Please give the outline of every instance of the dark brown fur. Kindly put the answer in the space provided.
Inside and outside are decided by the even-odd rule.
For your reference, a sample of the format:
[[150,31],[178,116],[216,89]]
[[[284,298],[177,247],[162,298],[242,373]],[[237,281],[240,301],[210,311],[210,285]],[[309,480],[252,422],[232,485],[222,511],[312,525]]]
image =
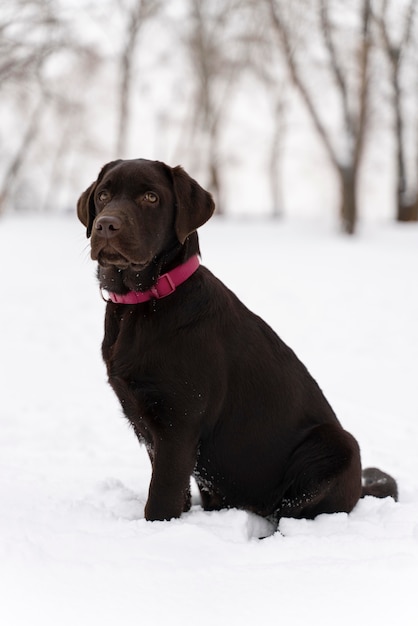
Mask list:
[[[178,517],[190,507],[190,476],[195,476],[205,510],[237,506],[274,519],[287,516],[312,518],[323,512],[351,511],[363,492],[358,442],[344,430],[314,379],[288,346],[262,320],[247,309],[207,268],[202,267],[167,298],[134,305],[107,303],[103,352],[110,382],[139,440],[146,445],[153,467],[145,513],[146,520],[165,520]],[[78,201],[78,214],[91,238],[91,257],[98,262],[98,277],[102,288],[119,293],[149,289],[159,276],[199,252],[196,229],[209,219],[215,209],[211,196],[179,167],[172,168],[158,161],[137,160],[110,162]],[[379,496],[396,495],[395,481],[380,485]],[[378,482],[382,475],[378,470],[372,481]],[[364,493],[374,493],[370,484]]]

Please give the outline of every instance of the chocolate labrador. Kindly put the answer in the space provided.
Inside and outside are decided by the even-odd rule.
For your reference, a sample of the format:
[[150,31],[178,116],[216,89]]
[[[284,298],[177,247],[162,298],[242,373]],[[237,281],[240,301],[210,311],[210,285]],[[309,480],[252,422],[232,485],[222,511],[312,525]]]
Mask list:
[[190,477],[195,477],[205,511],[237,506],[277,521],[282,517],[312,518],[321,513],[350,512],[362,494],[397,497],[396,481],[376,468],[366,470],[363,486],[359,448],[353,436],[344,430],[314,379],[292,351],[263,320],[248,310],[228,288],[200,263],[197,229],[211,217],[215,206],[211,196],[180,167],[172,168],[158,160],[116,160],[104,166],[95,182],[79,197],[77,212],[91,239],[91,258],[97,262],[100,287],[108,293],[102,351],[110,383],[119,398],[123,410],[141,443],[145,443],[153,469],[145,511],[146,520],[167,520],[178,517],[190,508]]

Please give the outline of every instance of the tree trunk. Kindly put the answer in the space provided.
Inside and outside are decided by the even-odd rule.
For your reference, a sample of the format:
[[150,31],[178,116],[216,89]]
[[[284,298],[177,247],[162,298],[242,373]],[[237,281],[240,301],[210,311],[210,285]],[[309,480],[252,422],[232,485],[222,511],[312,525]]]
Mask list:
[[128,129],[130,121],[130,99],[132,88],[132,70],[133,56],[135,49],[138,32],[135,28],[134,20],[132,19],[131,29],[129,33],[128,40],[122,55],[120,63],[120,68],[121,80],[119,92],[119,100],[118,125],[116,143],[116,156],[119,158],[126,157]]
[[[399,83],[399,61],[393,63],[392,68],[392,78],[394,93],[395,127],[396,153],[396,173],[397,177],[396,200],[396,220],[402,222],[418,221],[418,198],[409,192],[405,163],[405,149],[403,119],[401,108],[401,91]],[[400,57],[401,52],[398,48],[396,59]]]
[[273,206],[272,215],[273,219],[281,218],[283,215],[284,197],[282,185],[282,172],[283,148],[285,129],[284,117],[285,109],[284,97],[281,89],[275,94],[274,119],[274,125],[272,135],[270,158],[269,176],[270,180],[271,197]]
[[217,215],[224,215],[224,208],[221,196],[221,185],[218,166],[216,160],[212,160],[209,164],[209,184],[208,186],[210,191],[214,197],[215,201]]
[[339,167],[339,173],[341,185],[341,202],[340,209],[343,232],[352,236],[355,232],[358,212],[357,207],[356,189],[357,175],[355,168],[348,166],[348,167]]
[[397,217],[397,221],[402,222],[418,222],[418,196],[414,202],[406,203],[408,202],[398,204]]
[[403,121],[401,109],[401,96],[397,72],[393,80],[395,91],[395,108],[396,130],[395,134],[397,155],[396,156],[397,166],[396,170],[397,178],[396,201],[396,220],[400,222],[414,222],[418,221],[418,198],[417,194],[410,193],[407,175],[406,176],[405,157],[404,153],[405,147],[403,133]]
[[224,215],[224,203],[222,195],[222,188],[221,171],[218,154],[219,154],[218,147],[218,121],[214,121],[210,127],[209,133],[209,157],[208,168],[209,180],[208,187],[215,200],[217,215]]
[[395,39],[389,29],[390,20],[387,13],[388,7],[388,0],[383,0],[380,12],[376,17],[382,39],[384,52],[387,56],[391,73],[390,78],[393,91],[393,107],[395,122],[396,168],[396,220],[401,222],[418,221],[418,193],[411,194],[406,165],[406,152],[404,130],[404,115],[402,109],[402,92],[400,82],[400,74],[402,70],[402,63],[405,56],[405,52],[411,41],[411,36],[414,31],[414,21],[416,10],[416,0],[411,0],[405,12],[403,30],[400,38]]

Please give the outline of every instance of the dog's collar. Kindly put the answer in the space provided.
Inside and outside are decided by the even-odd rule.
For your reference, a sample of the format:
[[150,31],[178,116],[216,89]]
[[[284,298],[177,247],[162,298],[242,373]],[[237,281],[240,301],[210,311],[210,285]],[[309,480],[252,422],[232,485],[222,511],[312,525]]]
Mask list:
[[108,291],[108,295],[111,302],[119,304],[136,304],[145,302],[154,299],[161,299],[173,293],[177,287],[187,280],[198,268],[200,264],[199,257],[195,255],[182,264],[176,267],[172,270],[160,276],[156,282],[149,290],[143,291],[131,291],[123,295]]

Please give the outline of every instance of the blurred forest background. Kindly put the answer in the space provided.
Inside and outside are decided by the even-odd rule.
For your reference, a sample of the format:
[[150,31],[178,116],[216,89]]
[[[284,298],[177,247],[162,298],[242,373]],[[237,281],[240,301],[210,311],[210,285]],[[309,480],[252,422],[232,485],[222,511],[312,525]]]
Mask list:
[[353,234],[360,219],[369,214],[409,223],[418,219],[418,0],[9,0],[0,6],[0,212],[72,211],[79,193],[93,180],[104,163],[115,158],[150,158],[181,165],[215,196],[219,213],[281,216],[309,208],[330,216],[344,233]]

